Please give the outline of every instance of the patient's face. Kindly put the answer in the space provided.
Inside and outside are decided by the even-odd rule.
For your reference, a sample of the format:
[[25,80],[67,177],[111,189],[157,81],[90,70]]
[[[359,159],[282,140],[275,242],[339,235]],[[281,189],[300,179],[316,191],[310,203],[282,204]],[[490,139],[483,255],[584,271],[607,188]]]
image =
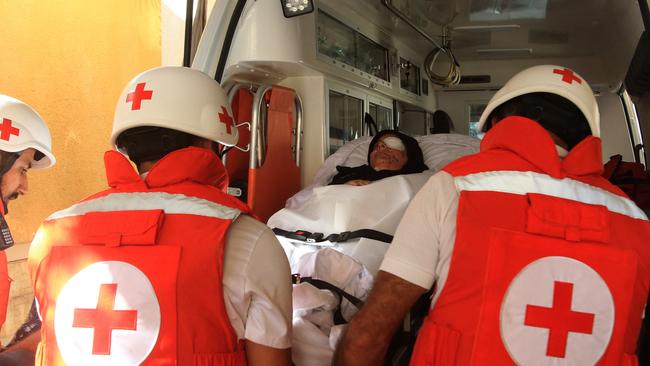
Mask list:
[[407,162],[408,158],[404,145],[399,146],[385,139],[400,139],[395,136],[389,134],[382,137],[375,145],[370,155],[370,166],[377,171],[384,170],[401,170]]

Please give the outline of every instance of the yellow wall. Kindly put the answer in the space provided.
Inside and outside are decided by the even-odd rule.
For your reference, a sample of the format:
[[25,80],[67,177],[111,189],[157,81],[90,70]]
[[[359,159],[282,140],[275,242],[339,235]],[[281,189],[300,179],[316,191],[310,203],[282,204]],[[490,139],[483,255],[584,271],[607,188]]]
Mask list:
[[50,127],[57,164],[49,170],[34,170],[29,173],[30,193],[10,204],[9,223],[16,242],[29,242],[41,221],[54,211],[64,208],[106,186],[102,157],[108,146],[114,107],[122,88],[128,80],[138,73],[161,63],[160,0],[0,0],[0,93],[11,95],[28,103],[40,113]]

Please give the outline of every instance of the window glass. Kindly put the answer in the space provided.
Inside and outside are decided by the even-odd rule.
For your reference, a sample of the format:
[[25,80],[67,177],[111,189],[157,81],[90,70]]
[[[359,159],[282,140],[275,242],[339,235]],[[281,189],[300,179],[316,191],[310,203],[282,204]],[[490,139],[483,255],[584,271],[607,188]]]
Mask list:
[[388,50],[380,45],[319,9],[317,21],[317,41],[319,53],[333,59],[354,67],[367,73],[390,82],[388,67]]
[[475,137],[479,137],[478,124],[481,116],[486,106],[486,103],[479,103],[475,104],[469,104],[469,122],[468,132],[469,136]]
[[374,103],[370,102],[369,105],[369,113],[375,122],[377,126],[378,131],[389,129],[393,129],[392,120],[392,110],[388,108],[378,105]]
[[400,87],[405,90],[409,91],[415,94],[420,95],[420,71],[419,67],[412,63],[410,61],[400,57]]
[[364,101],[360,99],[331,90],[329,92],[329,146],[328,151],[330,155],[340,148],[344,143],[358,138],[362,135],[364,108]]
[[417,106],[402,102],[398,102],[397,110],[399,111],[399,131],[411,136],[418,136],[429,134],[428,127],[430,124],[430,113],[427,111]]
[[344,63],[353,66],[355,65],[355,31],[327,14],[319,10],[319,15],[317,21],[317,34],[318,52],[333,59]]

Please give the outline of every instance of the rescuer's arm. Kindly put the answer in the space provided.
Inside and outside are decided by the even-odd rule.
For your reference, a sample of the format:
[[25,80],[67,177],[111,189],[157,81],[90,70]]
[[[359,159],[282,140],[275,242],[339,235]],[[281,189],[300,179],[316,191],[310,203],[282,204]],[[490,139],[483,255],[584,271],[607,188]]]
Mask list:
[[[228,232],[226,254],[225,270],[228,274],[237,273],[245,279],[240,285],[243,296],[241,302],[246,306],[239,306],[243,311],[240,315],[244,323],[244,337],[246,344],[246,352],[248,364],[254,366],[278,365],[291,366],[292,295],[291,272],[286,254],[270,229],[265,225],[247,216],[242,216],[234,222]],[[237,256],[248,258],[242,262],[229,261]],[[235,251],[236,247],[246,250],[243,252]],[[239,265],[237,269],[230,267],[235,264]]]
[[291,366],[291,348],[279,349],[258,344],[252,341],[246,340],[246,351],[247,361],[249,366]]
[[357,366],[370,365],[381,365],[393,335],[414,303],[427,290],[419,286],[413,284],[389,273],[380,271],[376,279],[375,284],[363,307],[350,322],[345,333],[338,345],[334,356],[333,365],[353,365]]

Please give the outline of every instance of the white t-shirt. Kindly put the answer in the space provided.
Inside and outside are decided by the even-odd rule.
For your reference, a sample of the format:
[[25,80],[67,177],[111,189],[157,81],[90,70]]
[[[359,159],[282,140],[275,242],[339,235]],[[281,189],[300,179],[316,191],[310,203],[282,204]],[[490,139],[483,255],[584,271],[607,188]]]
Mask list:
[[387,272],[426,289],[430,289],[437,282],[437,290],[432,302],[433,306],[447,278],[456,235],[456,222],[459,194],[454,183],[454,179],[448,172],[440,171],[430,178],[410,203],[394,235],[394,239],[384,257],[380,270]]
[[287,258],[282,248],[271,230],[265,225],[243,214],[233,222],[226,235],[226,245],[224,259],[224,273],[223,277],[224,297],[227,313],[239,339],[246,339],[265,346],[280,349],[291,348],[292,310],[292,292],[291,275]]

